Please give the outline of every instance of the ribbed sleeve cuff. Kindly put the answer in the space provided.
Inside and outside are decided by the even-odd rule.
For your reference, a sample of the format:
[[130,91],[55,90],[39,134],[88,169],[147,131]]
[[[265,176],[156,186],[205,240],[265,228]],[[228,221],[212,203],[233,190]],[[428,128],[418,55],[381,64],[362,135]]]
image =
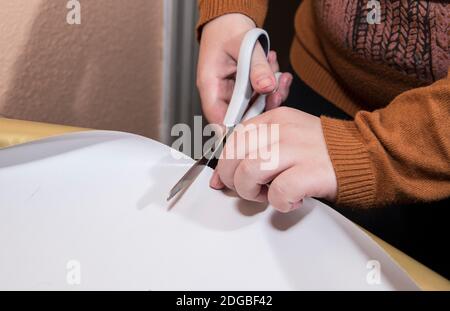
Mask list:
[[348,121],[338,120],[326,117],[321,117],[322,126],[329,153],[331,159],[336,173],[338,186],[337,205],[358,208],[365,208],[375,206],[375,195],[376,187],[372,161],[358,129],[353,121]]
[[262,27],[267,13],[267,0],[199,0],[199,20],[197,26],[197,38],[200,39],[202,28],[206,23],[219,16],[231,13],[241,13],[251,18],[258,27]]

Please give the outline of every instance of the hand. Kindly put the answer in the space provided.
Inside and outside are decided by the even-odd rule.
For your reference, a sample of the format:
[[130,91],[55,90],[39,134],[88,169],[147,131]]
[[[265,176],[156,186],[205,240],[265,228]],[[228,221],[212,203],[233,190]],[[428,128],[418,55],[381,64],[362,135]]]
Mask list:
[[[234,79],[237,67],[237,62],[240,46],[243,38],[248,31],[256,27],[252,19],[242,14],[227,14],[217,18],[206,24],[203,29],[200,47],[199,61],[197,73],[197,84],[200,94],[203,112],[209,122],[215,124],[222,124],[234,87]],[[267,59],[262,47],[258,42],[252,59],[251,70],[251,81],[254,91],[261,94],[270,93],[277,89],[276,92],[267,96],[266,111],[279,106],[288,96],[287,91],[292,81],[292,75],[284,72],[280,78],[278,90],[274,74],[279,71],[276,53],[271,50]]]
[[[323,198],[331,202],[335,201],[337,193],[337,181],[333,166],[329,156],[323,133],[320,119],[309,114],[291,108],[281,107],[265,113],[243,123],[243,128],[234,132],[227,141],[220,160],[210,183],[211,187],[221,190],[225,186],[236,191],[243,198],[251,201],[268,202],[276,209],[282,212],[288,212],[301,207],[304,198],[309,197]],[[279,137],[268,137],[268,131],[258,131],[258,144],[247,141],[249,125],[253,126],[253,130],[263,128],[259,125],[279,125]],[[269,151],[270,155],[270,161],[276,160],[276,165],[264,166],[263,164],[268,162],[268,158],[261,156]],[[230,155],[234,155],[234,158],[226,158]]]

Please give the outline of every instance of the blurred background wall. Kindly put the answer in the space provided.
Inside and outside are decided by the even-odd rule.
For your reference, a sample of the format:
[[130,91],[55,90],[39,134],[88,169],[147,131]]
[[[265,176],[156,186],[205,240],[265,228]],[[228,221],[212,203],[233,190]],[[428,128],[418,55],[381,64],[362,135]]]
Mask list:
[[67,12],[67,0],[0,0],[0,115],[5,117],[102,129],[111,129],[132,132],[155,138],[159,137],[160,131],[162,90],[163,0],[81,0],[81,25],[69,25],[66,20]]
[[[198,49],[194,31],[197,18],[197,0],[81,0],[81,25],[69,25],[65,19],[69,11],[66,7],[69,0],[0,0],[0,116],[17,119],[45,122],[100,129],[120,130],[139,134],[169,143],[174,139],[169,135],[173,124],[184,123],[193,126],[193,115],[201,115],[200,100],[195,86]],[[271,36],[272,48],[278,51],[280,64],[283,70],[289,70],[289,50],[293,35],[293,18],[300,0],[280,1],[269,1],[270,8],[265,27]]]

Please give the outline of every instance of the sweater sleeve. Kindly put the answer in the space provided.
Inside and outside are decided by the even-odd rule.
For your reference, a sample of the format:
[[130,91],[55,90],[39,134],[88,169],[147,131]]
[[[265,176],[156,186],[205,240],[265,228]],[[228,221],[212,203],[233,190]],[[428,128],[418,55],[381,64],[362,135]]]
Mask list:
[[202,29],[204,25],[215,18],[225,14],[234,13],[241,13],[251,18],[258,27],[262,27],[267,13],[268,5],[268,0],[199,0],[199,18],[197,26],[197,37],[200,38]]
[[436,201],[450,197],[450,72],[448,77],[426,87],[413,89],[398,96],[385,108],[371,112],[361,111],[355,117],[354,121],[345,121],[322,117],[322,125],[329,153],[336,173],[338,184],[337,204],[341,206],[356,207],[366,207]]

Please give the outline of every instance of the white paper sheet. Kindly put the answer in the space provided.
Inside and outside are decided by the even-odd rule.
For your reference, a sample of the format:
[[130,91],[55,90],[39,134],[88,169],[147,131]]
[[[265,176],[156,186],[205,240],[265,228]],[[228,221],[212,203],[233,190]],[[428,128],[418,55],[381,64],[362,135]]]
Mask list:
[[[194,161],[190,159],[176,160],[171,156],[169,147],[139,136],[119,132],[93,131],[65,135],[0,150],[0,289],[110,290],[114,289],[137,290],[355,290],[417,290],[418,288],[398,265],[362,231],[335,211],[316,200],[308,200],[302,209],[288,215],[276,213],[271,207],[242,201],[231,194],[212,190],[207,185],[212,171],[208,168],[174,205],[165,202],[169,190]],[[374,282],[378,270],[372,265],[374,260],[380,263],[380,283]]]

